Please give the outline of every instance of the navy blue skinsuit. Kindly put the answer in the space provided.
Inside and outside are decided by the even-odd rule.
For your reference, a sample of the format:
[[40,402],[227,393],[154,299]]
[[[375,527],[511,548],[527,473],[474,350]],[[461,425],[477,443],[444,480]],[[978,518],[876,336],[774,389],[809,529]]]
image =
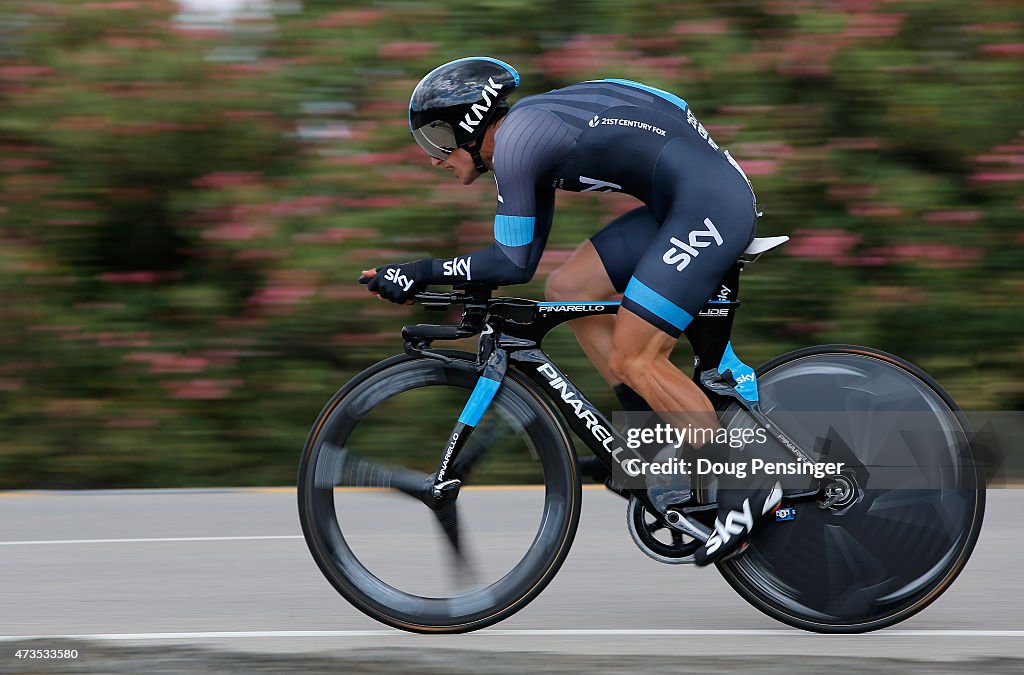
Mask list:
[[738,166],[719,148],[682,99],[662,90],[626,80],[605,80],[580,83],[521,100],[512,107],[495,136],[493,167],[499,194],[494,226],[496,243],[472,254],[432,262],[430,283],[485,282],[503,286],[531,280],[551,229],[555,189],[579,192],[625,192],[645,204],[611,222],[591,239],[616,290],[624,293],[623,306],[672,336],[678,337],[716,289],[718,282],[754,236],[756,211],[752,190]]

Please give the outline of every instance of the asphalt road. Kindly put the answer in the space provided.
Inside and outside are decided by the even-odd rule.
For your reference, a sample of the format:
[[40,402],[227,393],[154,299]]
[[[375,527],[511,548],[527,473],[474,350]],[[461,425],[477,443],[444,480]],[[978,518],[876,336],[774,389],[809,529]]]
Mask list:
[[[731,591],[715,570],[658,564],[637,551],[624,526],[624,501],[599,488],[585,490],[583,516],[573,550],[555,581],[528,608],[492,629],[462,636],[419,636],[387,628],[360,614],[333,591],[313,562],[299,531],[293,490],[168,491],[59,493],[0,493],[0,672],[137,672],[159,663],[166,671],[332,670],[449,672],[466,668],[487,672],[603,672],[755,669],[765,672],[819,672],[826,669],[911,672],[1024,671],[1024,630],[1019,515],[1024,509],[1024,490],[991,490],[983,533],[971,561],[952,588],[922,613],[894,628],[865,636],[818,636],[791,629],[760,614]],[[480,512],[505,514],[501,533],[490,532],[486,521],[467,517],[467,527],[498,560],[481,555],[485,573],[501,572],[500,555],[526,546],[536,494],[529,490],[477,491]],[[420,523],[405,522],[411,533],[406,539],[366,539],[366,551],[395,562],[399,576],[437,533]],[[17,649],[69,648],[79,649],[79,659],[49,661],[16,659]],[[724,660],[715,656],[724,641],[737,656]]]

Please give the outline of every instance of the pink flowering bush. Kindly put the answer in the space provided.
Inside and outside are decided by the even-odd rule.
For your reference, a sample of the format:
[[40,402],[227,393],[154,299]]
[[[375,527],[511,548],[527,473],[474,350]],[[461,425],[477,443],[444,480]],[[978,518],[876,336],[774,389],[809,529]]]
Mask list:
[[[246,26],[182,23],[175,2],[12,2],[0,12],[0,458],[0,488],[183,486],[291,483],[305,433],[324,401],[355,372],[400,349],[399,327],[439,317],[377,301],[355,282],[360,270],[390,262],[469,252],[489,242],[496,190],[488,176],[466,189],[434,169],[409,138],[405,111],[417,78],[445,60],[481,53],[505,59],[521,70],[523,96],[589,78],[633,78],[678,93],[747,170],[764,211],[758,234],[793,237],[743,275],[743,300],[733,341],[753,365],[793,348],[820,342],[858,342],[893,351],[928,369],[967,408],[1024,408],[1021,391],[1024,145],[1019,106],[1024,70],[1024,28],[1014,2],[761,0],[701,5],[652,0],[624,3],[381,3],[347,10],[321,0],[303,1],[301,11],[246,20]],[[608,220],[638,205],[630,197],[559,194],[555,225],[536,280],[505,293],[540,298],[544,278]],[[611,404],[610,395],[565,329],[545,345],[597,402]],[[454,411],[439,405],[419,412],[443,436]],[[689,369],[688,349],[680,346],[677,363]]]

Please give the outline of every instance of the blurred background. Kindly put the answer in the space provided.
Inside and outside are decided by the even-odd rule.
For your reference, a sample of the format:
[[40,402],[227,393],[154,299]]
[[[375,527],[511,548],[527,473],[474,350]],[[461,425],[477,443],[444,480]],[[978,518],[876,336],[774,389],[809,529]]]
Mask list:
[[[742,162],[765,212],[758,234],[793,238],[744,274],[743,301],[733,338],[741,358],[754,365],[794,348],[825,342],[861,343],[897,353],[931,372],[967,410],[1024,410],[1021,253],[1024,170],[1024,10],[1014,1],[742,0],[723,2],[516,0],[339,3],[319,0],[201,0],[7,1],[0,8],[0,489],[292,484],[305,435],[322,405],[349,377],[383,357],[401,351],[400,325],[438,317],[376,301],[354,280],[365,266],[473,251],[491,240],[495,188],[487,177],[467,189],[432,167],[408,134],[406,111],[410,90],[422,75],[444,61],[478,53],[505,59],[522,73],[523,95],[585,79],[621,76],[671,90],[687,100],[718,142]],[[505,293],[540,298],[544,278],[578,243],[636,202],[625,196],[559,194],[555,228],[535,282]],[[564,327],[546,343],[549,351],[595,402],[610,409],[614,400]],[[446,408],[418,412],[448,422],[456,413]],[[688,369],[690,353],[682,346],[677,361]]]

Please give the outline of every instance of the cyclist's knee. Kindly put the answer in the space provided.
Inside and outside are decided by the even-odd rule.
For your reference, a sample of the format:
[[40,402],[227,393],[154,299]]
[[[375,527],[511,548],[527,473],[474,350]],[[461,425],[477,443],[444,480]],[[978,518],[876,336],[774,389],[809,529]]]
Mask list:
[[549,301],[558,302],[593,299],[587,296],[585,279],[581,279],[579,274],[574,271],[563,266],[556,269],[549,275],[545,284],[544,298]]

